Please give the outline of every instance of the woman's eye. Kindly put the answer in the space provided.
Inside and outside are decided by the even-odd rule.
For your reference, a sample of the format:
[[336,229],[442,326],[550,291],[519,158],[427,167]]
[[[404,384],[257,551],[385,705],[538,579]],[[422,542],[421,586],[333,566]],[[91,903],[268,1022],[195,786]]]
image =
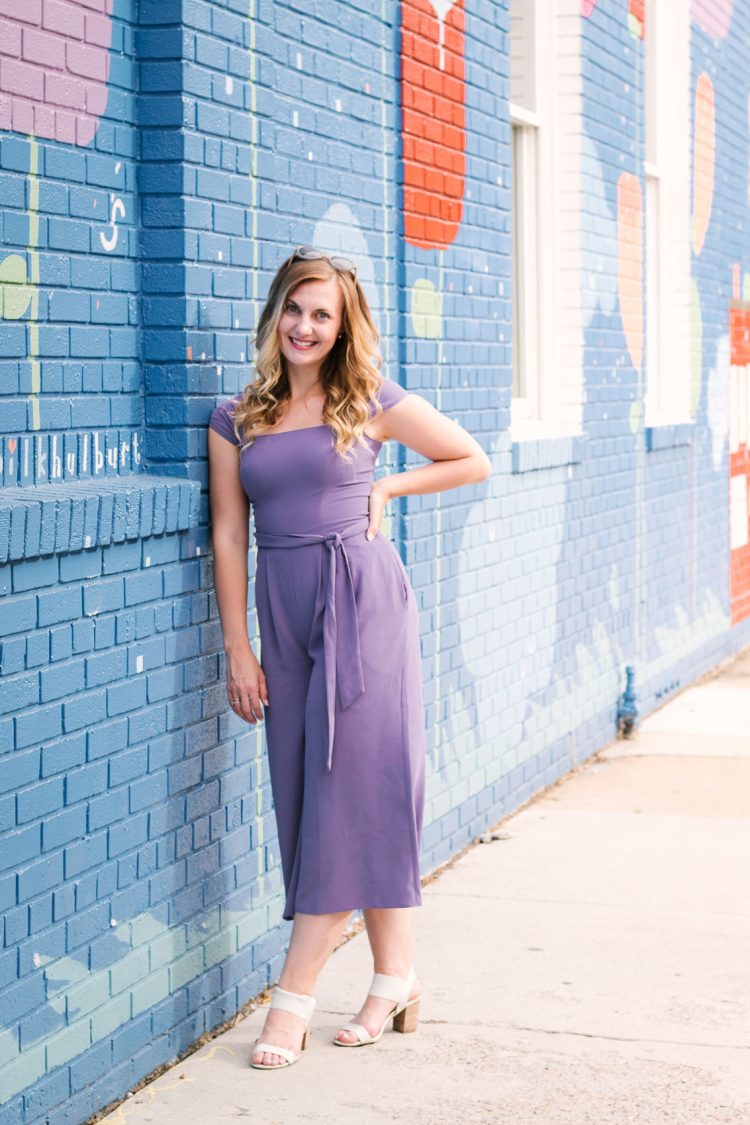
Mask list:
[[322,317],[326,319],[329,319],[328,314],[321,310],[319,314]]

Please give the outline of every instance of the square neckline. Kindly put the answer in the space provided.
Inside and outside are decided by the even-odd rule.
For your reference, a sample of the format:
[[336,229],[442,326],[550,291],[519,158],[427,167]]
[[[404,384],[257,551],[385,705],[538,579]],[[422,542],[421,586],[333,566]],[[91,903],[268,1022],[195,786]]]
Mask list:
[[[324,423],[319,425],[307,427],[299,427],[284,431],[256,434],[252,442],[245,444],[244,448],[251,446],[258,438],[283,436],[313,430],[326,429],[330,431],[333,428],[328,424]],[[374,444],[382,447],[383,442],[373,438],[365,432],[364,437]]]

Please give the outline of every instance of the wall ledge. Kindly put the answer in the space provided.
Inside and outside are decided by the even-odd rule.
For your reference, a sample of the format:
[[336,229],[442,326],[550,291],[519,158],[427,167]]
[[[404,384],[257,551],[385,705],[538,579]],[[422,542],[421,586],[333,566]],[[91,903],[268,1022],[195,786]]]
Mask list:
[[585,438],[583,434],[546,434],[548,435],[511,437],[512,474],[579,463],[583,458]]
[[646,451],[651,452],[681,446],[688,446],[692,444],[695,431],[695,422],[689,422],[663,424],[645,426],[645,435]]
[[173,533],[197,526],[199,521],[200,482],[179,478],[135,474],[115,478],[7,488],[0,490],[0,564],[54,554],[69,553],[164,533]]

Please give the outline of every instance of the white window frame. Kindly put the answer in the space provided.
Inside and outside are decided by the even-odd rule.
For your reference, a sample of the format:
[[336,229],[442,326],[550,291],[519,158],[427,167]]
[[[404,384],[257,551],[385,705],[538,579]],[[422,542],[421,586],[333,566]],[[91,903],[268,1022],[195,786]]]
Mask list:
[[513,332],[512,345],[513,367],[513,389],[512,408],[514,418],[534,418],[539,416],[539,380],[540,352],[539,292],[540,260],[538,240],[538,176],[539,120],[538,115],[511,104],[510,111],[512,150],[513,203],[512,208],[513,242]]
[[581,282],[581,234],[580,140],[581,118],[580,31],[580,0],[511,0],[511,97],[509,112],[511,132],[513,255],[512,269],[513,289],[513,388],[511,400],[511,438],[517,440],[582,433],[583,345]]
[[688,6],[646,0],[645,81],[645,202],[645,424],[650,427],[691,422],[691,280],[690,147],[690,26]]

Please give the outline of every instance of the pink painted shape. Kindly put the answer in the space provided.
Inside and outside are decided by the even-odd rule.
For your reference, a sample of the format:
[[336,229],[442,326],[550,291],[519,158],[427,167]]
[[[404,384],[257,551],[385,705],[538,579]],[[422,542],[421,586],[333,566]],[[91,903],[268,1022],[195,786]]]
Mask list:
[[17,0],[0,0],[0,17],[5,16],[12,18],[13,22],[18,21],[24,23],[39,26],[41,22],[42,5],[41,0],[25,0],[21,3]]
[[80,40],[84,38],[84,11],[75,12],[66,0],[44,0],[43,15],[43,26],[46,30],[63,34],[71,38]]
[[4,55],[0,69],[0,128],[84,146],[90,143],[106,108],[112,26],[112,0],[34,0],[0,0],[0,55]]
[[715,39],[723,39],[728,33],[732,15],[734,0],[691,0],[691,17],[706,34]]
[[587,18],[591,13],[597,4],[597,0],[582,0],[582,15]]
[[55,70],[64,70],[66,63],[66,45],[65,40],[62,36],[25,27],[23,31],[23,40],[22,57],[25,62],[38,64],[42,67]]

